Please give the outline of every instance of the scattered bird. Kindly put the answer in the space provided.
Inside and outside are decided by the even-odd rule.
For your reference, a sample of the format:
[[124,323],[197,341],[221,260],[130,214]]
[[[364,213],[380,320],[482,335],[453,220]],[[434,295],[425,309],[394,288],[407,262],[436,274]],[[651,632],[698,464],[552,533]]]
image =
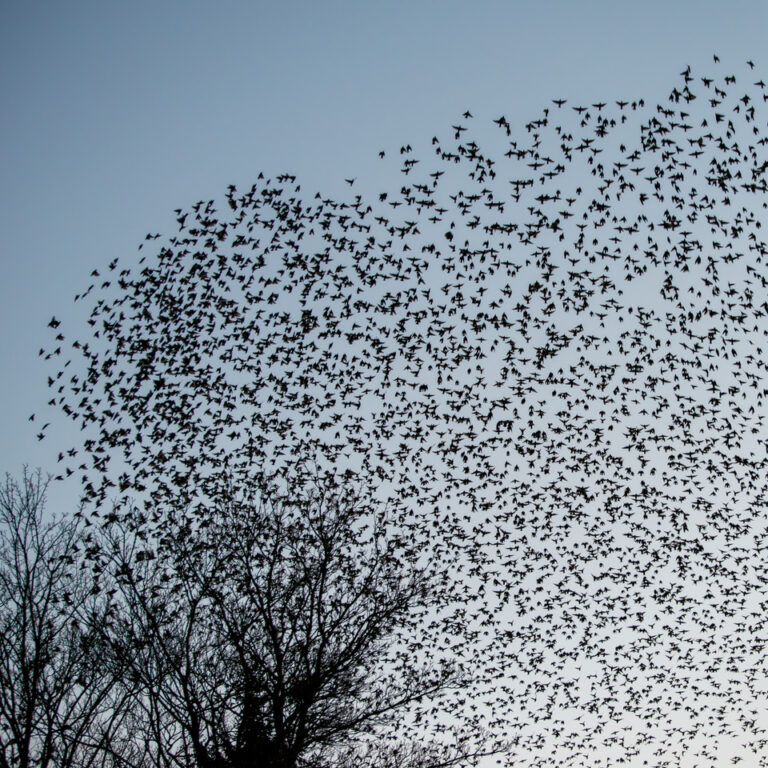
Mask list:
[[764,233],[768,164],[765,101],[730,73],[708,72],[695,78],[687,66],[667,97],[608,101],[543,113],[517,127],[502,116],[474,132],[461,123],[399,149],[407,158],[400,182],[373,195],[337,199],[302,194],[294,176],[260,177],[250,190],[229,189],[222,212],[212,200],[177,211],[179,230],[159,251],[100,290],[89,320],[94,333],[72,344],[78,352],[49,378],[53,405],[84,429],[87,460],[64,455],[67,474],[77,472],[94,510],[118,493],[145,501],[147,516],[141,523],[162,537],[164,510],[186,508],[203,520],[208,505],[256,471],[294,471],[305,462],[332,475],[346,473],[387,503],[393,534],[402,538],[403,558],[421,556],[441,586],[418,643],[433,659],[455,658],[476,673],[479,684],[468,719],[516,736],[516,765],[545,764],[548,755],[571,754],[569,765],[585,764],[609,747],[625,763],[639,750],[651,765],[672,754],[708,762],[706,748],[731,734],[766,754],[757,703],[768,671],[763,647],[768,509],[766,237]]

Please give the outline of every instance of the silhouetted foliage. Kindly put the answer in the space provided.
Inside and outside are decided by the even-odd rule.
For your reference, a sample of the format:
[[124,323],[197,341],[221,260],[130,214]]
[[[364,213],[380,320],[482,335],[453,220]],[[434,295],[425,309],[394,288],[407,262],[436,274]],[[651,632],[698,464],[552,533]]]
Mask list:
[[25,474],[19,482],[7,476],[0,489],[0,765],[4,768],[81,768],[120,765],[123,752],[116,738],[125,706],[125,691],[117,684],[121,674],[100,639],[107,608],[91,575],[74,560],[75,551],[83,541],[82,526],[75,517],[46,521],[44,512],[47,483],[39,474]]
[[404,562],[385,516],[350,485],[301,485],[292,478],[279,484],[262,477],[222,498],[204,515],[170,514],[163,545],[156,549],[114,520],[103,529],[98,567],[104,579],[110,573],[117,602],[106,633],[115,653],[126,663],[130,680],[141,689],[133,701],[130,731],[146,749],[146,759],[152,766],[216,768],[331,766],[372,741],[380,742],[379,754],[419,767],[475,762],[478,755],[500,748],[481,738],[471,741],[456,731],[450,743],[420,750],[406,742],[383,749],[398,720],[439,708],[440,693],[467,685],[467,679],[454,667],[416,656],[399,641],[429,609],[433,584],[417,562]]

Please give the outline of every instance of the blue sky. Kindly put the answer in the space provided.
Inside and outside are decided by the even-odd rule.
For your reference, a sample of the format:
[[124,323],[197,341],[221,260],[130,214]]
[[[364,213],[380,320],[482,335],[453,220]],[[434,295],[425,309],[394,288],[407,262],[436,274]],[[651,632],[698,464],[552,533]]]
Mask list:
[[553,98],[605,100],[654,94],[660,99],[684,65],[709,61],[713,52],[734,63],[759,57],[768,25],[768,7],[763,3],[675,2],[626,3],[622,2],[301,2],[38,2],[4,3],[0,9],[0,170],[1,283],[0,468],[17,474],[24,463],[49,469],[55,457],[26,418],[46,400],[45,369],[37,358],[51,315],[74,319],[73,297],[88,285],[90,272],[117,257],[130,263],[146,233],[172,230],[173,209],[221,195],[229,182],[249,186],[257,173],[294,172],[305,187],[332,195],[353,175],[376,189],[376,153],[408,141],[425,141],[468,109],[481,116],[505,115],[520,127]]
[[[478,119],[504,116],[518,129],[558,97],[573,103],[641,98],[662,102],[686,64],[697,70],[716,54],[735,68],[752,58],[765,78],[768,60],[761,58],[768,26],[768,4],[757,2],[363,2],[57,2],[31,2],[0,5],[0,261],[0,361],[0,470],[18,474],[24,464],[54,472],[58,447],[74,436],[52,434],[50,440],[37,441],[40,421],[28,422],[31,412],[45,413],[47,369],[36,353],[50,339],[46,326],[53,314],[78,336],[84,320],[72,298],[90,284],[90,273],[117,257],[127,265],[134,263],[145,234],[175,230],[174,209],[222,195],[229,183],[250,186],[257,174],[294,173],[303,188],[332,196],[346,191],[345,178],[356,177],[357,189],[377,191],[387,170],[376,158],[381,149],[393,154],[406,141],[425,145],[468,108]],[[51,503],[65,511],[75,503],[76,488],[54,488]]]

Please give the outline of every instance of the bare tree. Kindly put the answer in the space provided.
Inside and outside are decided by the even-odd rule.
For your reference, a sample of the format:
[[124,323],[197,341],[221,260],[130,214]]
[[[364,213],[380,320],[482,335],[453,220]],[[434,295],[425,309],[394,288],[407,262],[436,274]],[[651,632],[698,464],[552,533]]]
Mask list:
[[108,609],[90,572],[77,563],[75,554],[84,542],[82,528],[76,518],[45,522],[44,513],[47,483],[39,473],[25,472],[20,482],[8,476],[0,487],[0,764],[3,768],[99,766],[121,763],[114,736],[121,719],[121,698],[116,684],[120,673],[101,646],[94,628],[103,622]]
[[[163,540],[136,537],[115,519],[105,531],[103,567],[113,575],[123,603],[110,624],[111,639],[143,693],[134,700],[133,716],[152,765],[216,768],[331,766],[357,745],[395,733],[410,711],[467,681],[453,666],[415,659],[401,635],[414,628],[430,603],[431,581],[417,562],[404,559],[396,537],[389,534],[385,516],[350,487],[304,486],[281,492],[275,484],[261,478],[247,493],[230,494],[199,524],[201,513],[177,516],[172,536],[166,519]],[[465,743],[458,752],[453,743],[449,754],[468,765],[489,746]],[[422,765],[454,765],[445,751]]]

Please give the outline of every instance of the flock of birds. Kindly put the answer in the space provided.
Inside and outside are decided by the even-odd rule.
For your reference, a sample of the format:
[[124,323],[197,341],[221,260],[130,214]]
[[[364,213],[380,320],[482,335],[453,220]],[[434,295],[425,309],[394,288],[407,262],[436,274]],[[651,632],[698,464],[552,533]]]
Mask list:
[[76,363],[60,363],[65,340],[53,320],[51,403],[85,430],[84,444],[59,455],[63,474],[80,473],[96,520],[114,495],[145,499],[141,520],[126,506],[123,521],[161,531],[166,509],[217,497],[228,483],[260,470],[321,472],[359,482],[386,508],[405,558],[422,558],[441,581],[433,612],[404,651],[434,657],[452,655],[479,672],[475,690],[458,692],[449,710],[467,723],[483,723],[512,742],[508,760],[515,765],[713,764],[728,748],[752,765],[768,765],[766,643],[768,492],[766,416],[768,325],[768,248],[761,229],[768,203],[768,90],[749,62],[733,75],[716,60],[706,77],[685,68],[667,98],[584,104],[554,99],[537,118],[519,127],[502,115],[486,125],[467,112],[441,136],[379,153],[385,165],[394,156],[401,175],[392,188],[371,195],[352,177],[339,200],[304,194],[294,176],[262,177],[245,193],[230,186],[221,210],[212,200],[178,211],[178,233],[155,244],[157,251],[130,270],[113,261],[81,298],[94,294],[90,336],[73,343]]

